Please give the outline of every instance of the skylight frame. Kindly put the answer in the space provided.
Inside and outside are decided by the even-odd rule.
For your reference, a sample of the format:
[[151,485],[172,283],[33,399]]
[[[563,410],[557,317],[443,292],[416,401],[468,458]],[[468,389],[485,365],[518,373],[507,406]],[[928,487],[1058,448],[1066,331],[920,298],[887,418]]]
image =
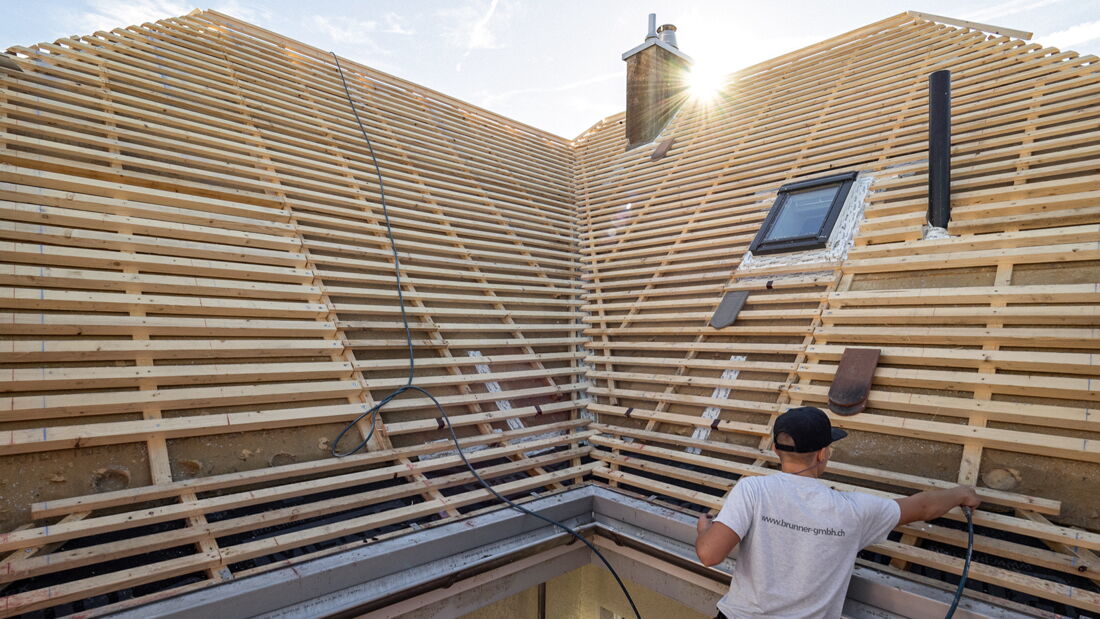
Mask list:
[[[779,188],[776,200],[749,248],[753,255],[775,254],[822,248],[826,246],[848,195],[857,175],[854,171],[786,184]],[[797,192],[829,186],[837,184],[837,189],[820,227],[815,234],[777,239],[769,239],[772,229],[787,205],[789,197]]]

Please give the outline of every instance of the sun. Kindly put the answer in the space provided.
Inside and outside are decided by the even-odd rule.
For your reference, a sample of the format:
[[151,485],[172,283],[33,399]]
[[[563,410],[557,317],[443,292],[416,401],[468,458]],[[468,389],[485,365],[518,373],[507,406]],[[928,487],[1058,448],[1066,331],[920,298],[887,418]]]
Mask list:
[[696,64],[691,69],[688,75],[688,88],[691,98],[701,101],[709,101],[715,99],[725,85],[728,77],[724,71],[712,65],[702,64]]

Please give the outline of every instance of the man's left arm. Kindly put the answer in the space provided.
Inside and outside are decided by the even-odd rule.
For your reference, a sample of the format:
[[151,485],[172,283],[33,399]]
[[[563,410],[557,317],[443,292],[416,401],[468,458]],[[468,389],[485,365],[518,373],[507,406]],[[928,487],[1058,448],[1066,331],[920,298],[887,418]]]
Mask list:
[[699,516],[697,524],[697,538],[695,544],[695,549],[698,557],[704,566],[713,566],[723,561],[742,539],[731,528],[720,522],[714,522],[710,514]]

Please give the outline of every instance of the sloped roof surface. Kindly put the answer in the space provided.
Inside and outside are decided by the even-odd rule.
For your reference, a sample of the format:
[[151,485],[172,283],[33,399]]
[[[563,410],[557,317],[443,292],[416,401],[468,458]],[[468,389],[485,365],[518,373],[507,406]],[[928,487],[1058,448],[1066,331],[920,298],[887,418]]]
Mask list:
[[[990,558],[970,578],[1067,607],[1100,610],[1100,596],[1078,568],[1098,569],[1100,515],[1089,481],[1100,473],[1094,414],[1100,263],[1096,165],[1100,136],[1096,58],[901,14],[738,74],[719,103],[684,107],[664,134],[677,140],[667,157],[653,163],[646,147],[625,153],[620,116],[604,120],[573,143],[343,59],[353,99],[379,154],[402,261],[421,384],[445,403],[479,470],[500,491],[516,498],[582,483],[606,483],[695,509],[716,507],[739,475],[768,474],[770,420],[793,403],[822,403],[843,348],[863,345],[884,351],[866,414],[837,420],[852,436],[837,446],[834,485],[893,495],[961,481],[986,485],[978,548]],[[406,379],[405,347],[374,169],[330,55],[213,11],[15,50],[22,73],[0,68],[0,118],[5,146],[0,175],[9,389],[0,429],[0,477],[9,482],[0,516],[4,613],[111,611],[494,506],[454,455],[434,410],[423,398],[400,398],[382,412],[367,452],[339,461],[328,454],[337,430]],[[824,264],[775,264],[747,273],[737,269],[781,184],[846,169],[868,178],[865,215],[847,255]],[[920,241],[926,203],[926,75],[944,67],[954,72],[954,207],[949,239]],[[898,569],[958,571],[960,560],[937,550],[966,543],[958,530],[942,525],[899,529],[896,539],[873,549]],[[735,324],[718,332],[706,324],[724,292],[751,292]]]

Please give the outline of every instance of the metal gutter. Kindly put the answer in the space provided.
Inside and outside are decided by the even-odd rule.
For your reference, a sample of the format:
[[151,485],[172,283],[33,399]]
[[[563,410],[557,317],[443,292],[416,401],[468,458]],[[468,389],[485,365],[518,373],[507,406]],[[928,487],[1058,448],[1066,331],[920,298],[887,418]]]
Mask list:
[[[600,563],[591,551],[558,529],[509,509],[502,509],[366,545],[361,548],[300,563],[141,606],[113,616],[133,618],[217,616],[287,618],[308,617],[383,616],[430,609],[434,617],[457,617],[586,565]],[[713,612],[715,602],[727,588],[736,559],[729,559],[713,568],[702,567],[694,558],[695,516],[601,486],[587,485],[525,503],[526,507],[588,533],[623,577],[705,613]],[[950,603],[951,592],[858,565],[848,592],[844,617],[942,617]],[[956,615],[960,619],[1019,617],[1021,611],[965,597]]]

